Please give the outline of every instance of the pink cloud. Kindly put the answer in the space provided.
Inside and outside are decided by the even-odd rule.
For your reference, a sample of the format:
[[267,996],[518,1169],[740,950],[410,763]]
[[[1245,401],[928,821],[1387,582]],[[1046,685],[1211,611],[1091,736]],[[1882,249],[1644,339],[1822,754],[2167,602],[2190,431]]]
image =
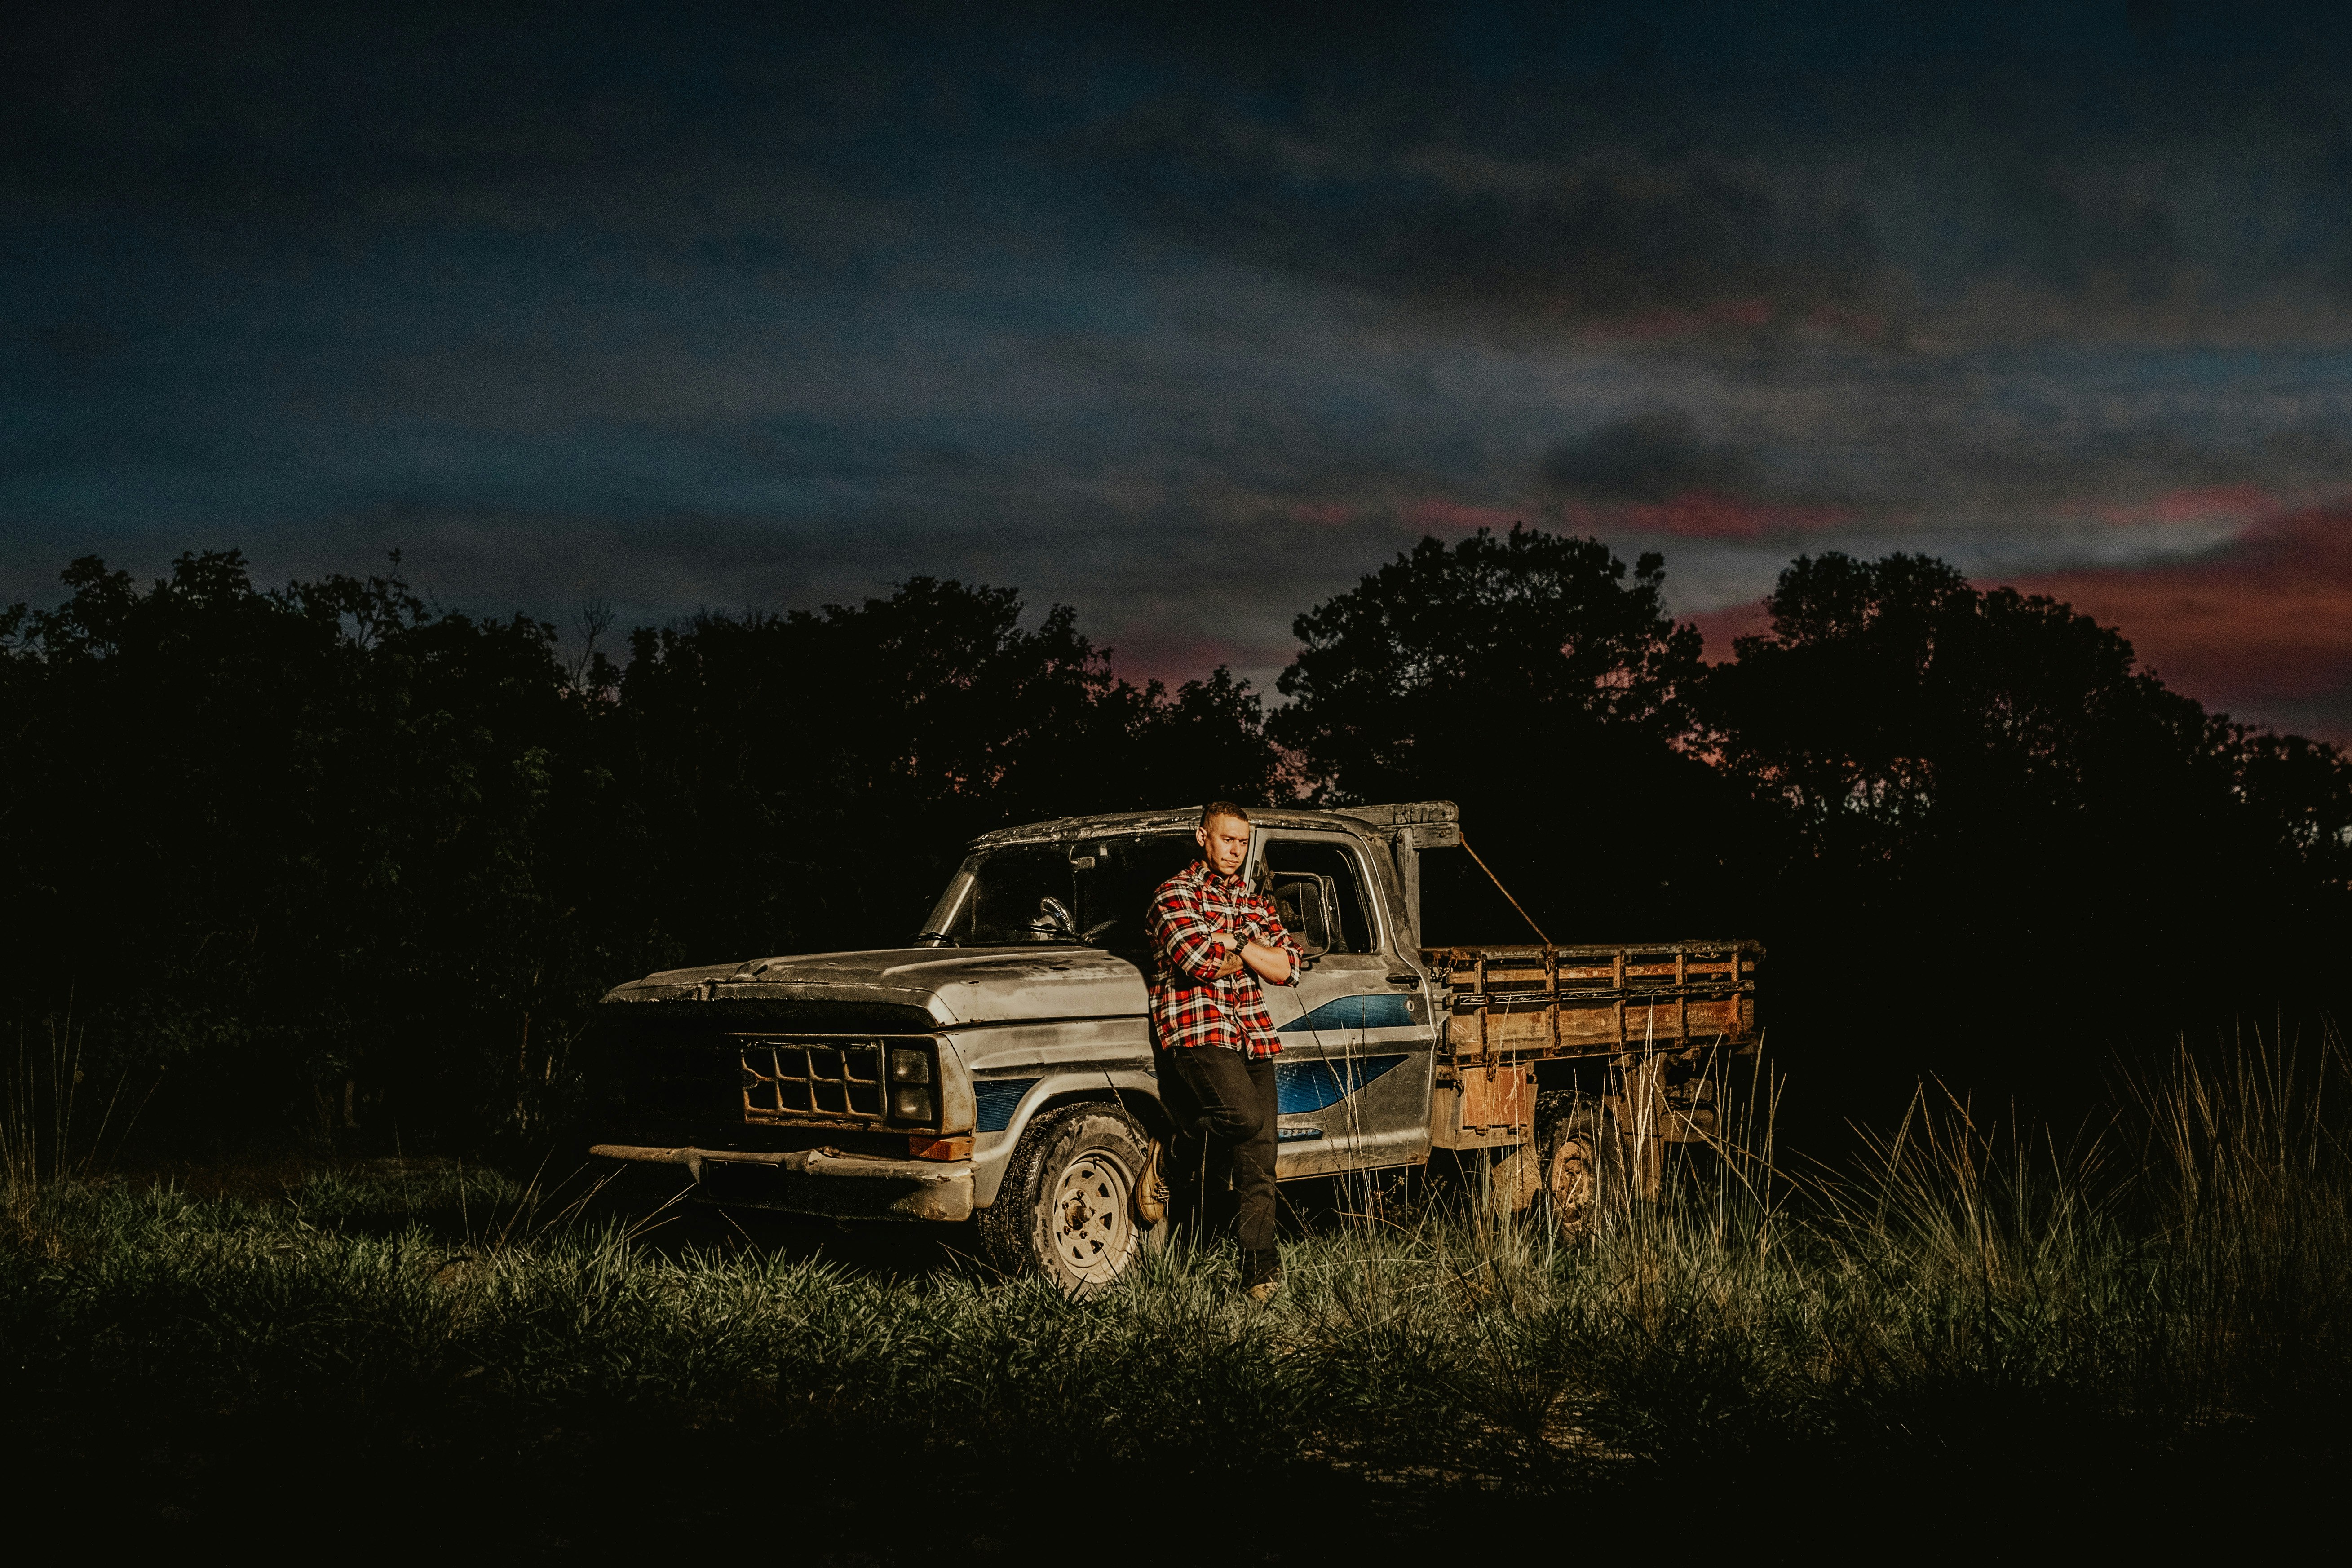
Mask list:
[[1850,521],[1852,514],[1847,509],[1829,506],[1797,506],[1756,502],[1715,491],[1695,490],[1678,495],[1664,502],[1629,505],[1621,512],[1624,521],[1633,527],[1682,538],[1753,540],[1777,534],[1798,533],[1835,526]]
[[1336,526],[1350,521],[1354,515],[1354,510],[1341,503],[1293,503],[1289,509],[1289,515],[1294,521],[1328,526]]
[[[2352,501],[2272,517],[2248,529],[2222,553],[2207,559],[2147,566],[2086,568],[2003,580],[2022,592],[2047,595],[2121,631],[2134,645],[2141,668],[2156,671],[2171,687],[2244,721],[2270,724],[2341,744],[2352,744]],[[1709,662],[1727,661],[1736,637],[1767,630],[1769,618],[1759,601],[1707,610],[1686,617],[1701,629]],[[2190,516],[2210,516],[2217,501],[2242,502],[2244,495],[2235,486],[2218,492],[2184,491],[2138,509],[2137,515],[2155,521],[2160,506],[2197,507]]]
[[[1192,636],[1150,627],[1140,627],[1115,640],[1109,662],[1114,675],[1139,686],[1151,679],[1160,679],[1171,693],[1185,681],[1204,679],[1220,664],[1235,669],[1280,668],[1296,657],[1297,647],[1287,642],[1260,646],[1226,638]],[[1259,694],[1270,701],[1276,700],[1269,688]]]
[[2352,712],[2336,711],[2352,689],[2352,503],[2292,512],[2257,524],[2218,558],[2139,568],[2095,568],[2017,579],[2013,586],[2062,600],[2131,638],[2143,668],[2157,670],[2169,685],[2240,717],[2259,721],[2268,713],[2294,714],[2290,726],[2324,739],[2352,742]]
[[2275,508],[2276,500],[2270,493],[2250,483],[2174,490],[2142,502],[2101,504],[2092,509],[2092,515],[2101,521],[2115,526],[2189,522],[2210,518],[2231,518],[2251,521]]
[[1762,633],[1769,628],[1769,617],[1760,599],[1692,615],[1685,618],[1698,626],[1705,640],[1704,657],[1708,663],[1722,663],[1731,660],[1735,638]]

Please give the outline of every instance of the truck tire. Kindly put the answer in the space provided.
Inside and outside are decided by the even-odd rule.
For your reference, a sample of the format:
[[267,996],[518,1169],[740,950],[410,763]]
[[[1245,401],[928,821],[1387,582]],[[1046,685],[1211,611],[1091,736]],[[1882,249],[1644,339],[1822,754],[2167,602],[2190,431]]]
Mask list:
[[994,1203],[980,1214],[981,1242],[992,1263],[1008,1274],[1044,1273],[1069,1295],[1089,1294],[1110,1284],[1163,1240],[1167,1224],[1145,1227],[1136,1216],[1133,1197],[1148,1152],[1148,1134],[1116,1103],[1087,1102],[1050,1110],[1033,1120],[1014,1149]]
[[1539,1192],[1560,1235],[1570,1239],[1593,1234],[1612,1213],[1622,1208],[1628,1189],[1626,1151],[1613,1121],[1601,1106],[1570,1092],[1539,1096],[1537,1120]]

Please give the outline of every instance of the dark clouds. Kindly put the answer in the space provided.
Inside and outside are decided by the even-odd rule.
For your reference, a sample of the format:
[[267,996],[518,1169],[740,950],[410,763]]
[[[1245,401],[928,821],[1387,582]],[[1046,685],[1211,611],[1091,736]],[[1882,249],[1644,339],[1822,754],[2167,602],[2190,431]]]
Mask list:
[[1703,442],[1690,416],[1678,410],[1652,410],[1620,419],[1555,447],[1543,462],[1543,478],[1566,493],[1604,500],[1664,501],[1688,490],[1737,489],[1752,480],[1754,466],[1746,454],[1733,447]]
[[[1751,600],[1796,549],[1930,549],[1981,576],[2205,571],[2266,523],[2352,492],[2352,123],[2338,12],[2178,5],[2161,28],[2118,7],[1843,6],[1429,7],[1309,12],[867,6],[681,15],[672,8],[57,10],[17,37],[0,99],[0,598],[52,596],[57,568],[88,550],[153,572],[173,549],[244,544],[269,574],[369,567],[390,546],[447,604],[551,615],[593,595],[636,616],[856,597],[919,571],[995,582],[1068,603],[1136,668],[1180,677],[1227,658],[1265,682],[1288,655],[1288,619],[1418,535],[1521,519],[1666,552],[1676,605],[1696,612]],[[2332,722],[2344,680],[2298,677],[2297,722]]]
[[1801,202],[1777,202],[1752,184],[1700,159],[1666,160],[1568,149],[1547,159],[1510,159],[1475,146],[1444,142],[1360,152],[1344,129],[1332,135],[1197,112],[1157,111],[1120,125],[1102,138],[1104,161],[1151,216],[1187,237],[1264,263],[1463,318],[1520,329],[1769,299],[1782,309],[1851,301],[1871,291],[1876,258],[1865,219],[1851,203],[1823,212]]

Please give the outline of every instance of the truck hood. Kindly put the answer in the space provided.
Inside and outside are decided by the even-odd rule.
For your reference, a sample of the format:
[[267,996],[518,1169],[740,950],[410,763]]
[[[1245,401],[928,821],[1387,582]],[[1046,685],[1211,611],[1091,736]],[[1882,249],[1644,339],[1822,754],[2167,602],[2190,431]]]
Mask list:
[[1074,945],[1043,944],[984,949],[915,948],[773,957],[743,963],[662,972],[614,989],[605,1002],[823,1001],[888,1004],[921,1007],[942,1026],[1057,1018],[1142,1016],[1148,995],[1142,973],[1133,963],[1100,950]]

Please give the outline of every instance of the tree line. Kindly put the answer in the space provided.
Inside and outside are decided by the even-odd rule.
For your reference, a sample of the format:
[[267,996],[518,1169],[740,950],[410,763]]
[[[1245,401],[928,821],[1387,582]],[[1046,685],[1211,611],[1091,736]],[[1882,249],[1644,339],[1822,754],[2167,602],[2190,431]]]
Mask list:
[[[1455,799],[1477,850],[1554,942],[1754,934],[1772,947],[1767,1005],[1783,1063],[1854,1093],[1927,1069],[1988,1087],[2084,1082],[2116,1045],[2255,1016],[2275,1022],[2322,1008],[2352,920],[2352,766],[2334,747],[2231,724],[2137,668],[2125,639],[2053,601],[1973,586],[1940,561],[1801,557],[1780,575],[1768,629],[1708,666],[1696,631],[1665,614],[1661,558],[1624,563],[1598,542],[1521,529],[1421,544],[1303,616],[1275,710],[1223,668],[1173,689],[1121,679],[1063,605],[1026,624],[1017,593],[919,576],[864,604],[781,615],[704,613],[604,648],[604,616],[572,628],[434,610],[390,572],[258,588],[236,552],[189,553],[147,585],[89,557],[70,565],[57,608],[0,613],[0,846],[9,1018],[22,1038],[69,1028],[91,1068],[146,1106],[143,1135],[166,1147],[462,1145],[544,1137],[564,1102],[593,1000],[615,981],[675,964],[895,943],[912,934],[971,835],[1024,819],[1203,801]],[[1524,941],[1528,927],[1466,857],[1435,855],[1426,869],[1431,941]]]

